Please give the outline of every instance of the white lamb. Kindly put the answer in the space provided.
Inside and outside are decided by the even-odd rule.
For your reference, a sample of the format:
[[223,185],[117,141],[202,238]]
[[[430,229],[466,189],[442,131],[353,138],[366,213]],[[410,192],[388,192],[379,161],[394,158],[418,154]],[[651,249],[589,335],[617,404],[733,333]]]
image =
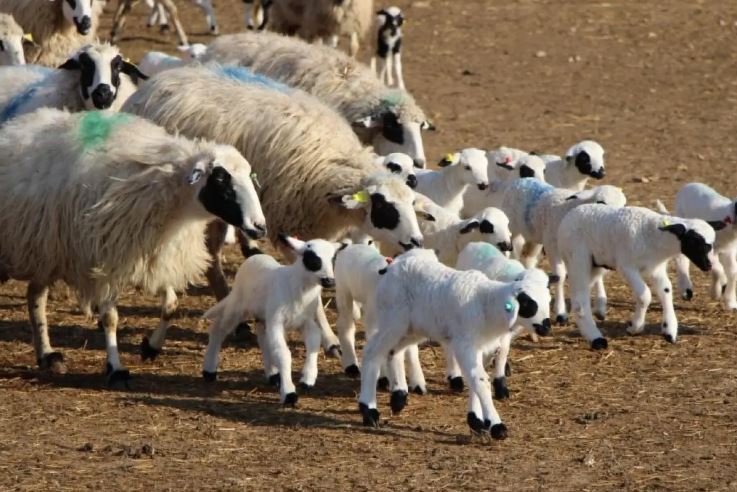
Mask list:
[[248,258],[239,268],[231,293],[205,313],[204,317],[213,321],[202,374],[207,381],[214,381],[217,373],[218,357],[224,339],[242,320],[253,317],[264,326],[257,328],[258,341],[263,355],[265,373],[271,382],[278,382],[282,404],[294,406],[299,398],[291,377],[291,357],[284,333],[291,330],[301,330],[305,341],[306,356],[301,383],[304,389],[312,388],[315,384],[318,372],[317,361],[321,337],[320,329],[315,320],[315,314],[321,301],[321,287],[329,288],[335,285],[333,265],[336,249],[336,244],[317,239],[305,242],[289,236],[280,235],[280,239],[297,257],[291,265],[283,266],[270,256],[261,254]]
[[[13,278],[29,282],[27,297],[37,361],[41,367],[64,373],[63,357],[50,346],[46,316],[48,286],[60,279],[77,291],[81,301],[97,305],[106,340],[108,383],[127,379],[128,373],[119,360],[116,335],[118,317],[115,303],[125,287],[136,286],[166,299],[172,289],[183,289],[207,269],[208,259],[204,233],[207,222],[218,216],[258,237],[265,233],[265,222],[250,175],[250,165],[233,147],[171,136],[164,129],[132,115],[95,111],[74,114],[46,107],[8,122],[0,130],[0,228],[0,279]],[[162,323],[170,318],[176,306],[176,298],[162,309]]]
[[663,320],[661,332],[666,340],[672,343],[676,341],[678,325],[672,301],[672,286],[667,274],[667,261],[683,252],[703,272],[711,269],[715,231],[704,220],[665,216],[644,208],[636,207],[618,207],[596,204],[586,204],[575,208],[566,214],[561,222],[558,233],[558,247],[569,273],[571,289],[572,309],[577,315],[577,324],[581,333],[595,350],[607,348],[607,341],[598,329],[592,317],[589,294],[591,285],[608,269],[615,269],[621,273],[635,294],[636,309],[626,331],[631,334],[638,334],[644,329],[645,314],[651,300],[651,294],[642,277],[651,277],[663,310]]
[[0,0],[0,11],[13,15],[18,25],[33,38],[33,43],[26,46],[25,59],[27,63],[41,65],[48,67],[57,67],[68,59],[70,54],[75,52],[85,45],[95,42],[99,19],[105,2],[86,0]]
[[486,347],[496,342],[519,322],[541,335],[548,335],[550,327],[548,315],[550,297],[547,287],[547,278],[542,272],[536,271],[511,284],[489,281],[482,273],[474,271],[461,272],[442,265],[430,250],[416,250],[399,257],[389,266],[377,285],[373,302],[375,307],[374,334],[365,346],[359,407],[365,425],[378,426],[380,414],[376,408],[376,383],[381,362],[387,358],[392,391],[391,408],[396,414],[406,405],[407,391],[403,365],[396,354],[405,347],[428,338],[441,342],[452,350],[462,369],[463,375],[470,383],[470,394],[467,421],[473,432],[490,432],[493,438],[502,439],[507,437],[507,431],[493,405],[487,374],[482,363],[482,353]]
[[[675,210],[675,215],[680,217],[699,218],[707,221],[716,231],[715,256],[712,261],[712,273],[711,294],[714,299],[722,298],[726,309],[731,310],[737,310],[737,198],[733,200],[721,195],[709,186],[699,183],[689,183],[682,187],[676,195]],[[679,292],[682,298],[689,300],[693,298],[693,287],[690,279],[688,258],[680,254],[676,260]],[[668,213],[663,204],[659,203],[662,213]]]
[[590,176],[599,181],[605,177],[604,158],[604,150],[600,144],[591,140],[584,140],[569,148],[563,159],[550,160],[558,156],[546,155],[545,181],[556,187],[579,191],[583,190]]
[[439,162],[440,170],[434,171],[427,170],[417,173],[417,191],[429,198],[452,213],[459,214],[463,206],[463,195],[468,186],[473,186],[485,191],[489,186],[488,167],[488,160],[484,151],[472,147],[459,152],[448,154]]
[[395,86],[404,89],[405,85],[403,78],[401,57],[402,37],[401,27],[404,22],[403,14],[398,7],[393,6],[377,11],[377,48],[376,55],[372,59],[372,67],[376,66],[378,78],[389,86]]
[[141,72],[150,77],[160,72],[168,69],[180,67],[190,63],[200,58],[206,52],[207,46],[200,43],[195,43],[190,45],[183,50],[187,54],[184,59],[161,52],[157,51],[150,51],[145,54],[138,65]]
[[17,23],[11,14],[0,13],[0,65],[25,65],[24,46],[24,41],[29,40],[24,35],[23,30]]

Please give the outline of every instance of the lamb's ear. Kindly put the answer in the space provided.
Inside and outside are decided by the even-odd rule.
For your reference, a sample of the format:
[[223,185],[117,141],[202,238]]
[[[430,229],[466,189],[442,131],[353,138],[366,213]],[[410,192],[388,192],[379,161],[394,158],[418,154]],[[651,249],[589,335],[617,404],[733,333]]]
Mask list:
[[436,127],[431,121],[427,120],[424,120],[420,125],[420,129],[424,131],[436,131]]
[[121,66],[121,72],[126,74],[131,78],[133,82],[137,84],[139,80],[147,80],[149,77],[141,72],[138,67],[134,64],[124,59]]
[[70,70],[80,70],[81,66],[79,62],[76,58],[68,58],[63,64],[58,67],[59,69]]
[[514,170],[514,167],[508,163],[506,162],[495,162],[496,165],[503,168],[511,171]]
[[723,221],[719,220],[717,221],[707,221],[707,222],[715,231],[719,231],[723,229],[727,226],[727,223]]
[[201,158],[196,161],[188,178],[188,183],[192,185],[196,184],[202,177],[212,170],[212,161],[208,158]]
[[665,223],[659,227],[659,230],[669,232],[675,235],[679,239],[683,237],[687,230],[685,226],[682,224],[677,223],[673,224],[669,223]]
[[331,205],[341,207],[341,208],[352,209],[366,208],[370,200],[370,195],[368,191],[364,190],[359,191],[350,195],[334,194],[328,195],[328,200]]
[[580,197],[576,194],[574,194],[566,198],[566,201],[573,200],[578,200],[579,198]]
[[279,233],[278,238],[282,243],[293,250],[298,253],[302,253],[305,247],[306,243],[294,237],[289,236],[283,233]]
[[461,234],[465,234],[480,228],[480,224],[478,220],[474,219],[470,219],[459,231]]
[[538,310],[538,306],[537,302],[524,292],[520,292],[516,298],[519,304],[518,316],[525,318],[530,318],[536,315]]
[[377,118],[375,118],[372,116],[367,116],[353,121],[352,124],[353,127],[370,129],[371,128],[375,128],[381,125]]
[[435,222],[436,218],[431,214],[427,212],[421,210],[415,209],[416,215],[418,219],[431,222]]
[[446,167],[451,165],[457,163],[460,157],[461,156],[457,153],[448,153],[438,162],[438,166],[441,167]]
[[576,155],[569,155],[569,156],[565,156],[565,158],[566,164],[571,165],[575,164]]

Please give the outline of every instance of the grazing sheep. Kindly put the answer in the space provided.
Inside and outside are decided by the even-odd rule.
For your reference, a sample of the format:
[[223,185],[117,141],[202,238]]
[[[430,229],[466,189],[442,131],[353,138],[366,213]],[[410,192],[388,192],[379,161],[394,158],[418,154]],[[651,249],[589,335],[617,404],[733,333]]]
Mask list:
[[[128,15],[135,0],[118,0],[118,4],[113,19],[113,25],[110,36],[113,43],[116,44],[120,41],[120,37]],[[163,8],[166,12],[166,14],[173,22],[180,46],[185,47],[189,45],[188,39],[186,34],[179,19],[177,7],[174,0],[156,0]],[[76,0],[64,0],[73,2]]]
[[[4,191],[0,196],[0,228],[5,232],[0,239],[0,278],[29,281],[27,298],[38,365],[56,372],[65,372],[62,355],[50,346],[46,316],[46,298],[50,284],[60,279],[76,290],[82,303],[97,305],[106,339],[108,383],[127,379],[128,373],[119,360],[116,337],[118,317],[115,305],[121,291],[131,285],[168,298],[171,289],[182,289],[206,270],[208,259],[204,233],[207,222],[217,216],[257,237],[264,233],[265,223],[250,176],[250,165],[234,148],[172,136],[150,122],[125,114],[93,111],[74,114],[46,107],[6,123],[0,130],[0,184]],[[176,305],[176,298],[162,309],[162,323],[170,318]]]
[[206,52],[207,46],[200,43],[195,43],[188,46],[184,51],[188,57],[184,59],[161,52],[157,51],[149,51],[143,57],[138,65],[141,72],[150,77],[164,70],[180,67],[200,58]]
[[241,33],[233,35],[222,36],[209,45],[203,61],[214,61],[224,64],[235,64],[247,67],[254,71],[308,92],[333,108],[352,124],[354,129],[365,144],[371,144],[379,155],[386,155],[393,152],[403,152],[413,158],[416,167],[424,168],[426,163],[421,131],[435,129],[410,94],[400,89],[390,89],[384,86],[370,69],[338,51],[322,46],[310,45],[301,40],[272,33]]
[[0,65],[25,65],[24,46],[24,40],[27,40],[24,36],[23,30],[16,22],[11,14],[0,13]]
[[377,74],[378,78],[388,86],[394,86],[396,81],[396,86],[402,89],[406,88],[403,78],[401,57],[402,35],[401,27],[405,21],[401,10],[397,7],[390,7],[377,12],[377,46],[376,57],[372,59],[372,65],[376,63],[376,59],[378,59]]
[[620,272],[635,294],[635,313],[627,328],[629,334],[638,334],[644,329],[645,314],[651,300],[651,294],[642,277],[647,276],[653,280],[655,289],[663,310],[663,320],[661,332],[666,340],[672,343],[676,341],[678,325],[672,301],[672,286],[667,274],[667,261],[682,253],[703,271],[710,271],[715,237],[714,231],[704,220],[665,216],[641,207],[616,207],[598,204],[586,204],[575,208],[567,213],[561,222],[558,233],[558,247],[570,276],[572,309],[577,315],[577,324],[582,335],[590,342],[593,349],[603,349],[607,347],[607,341],[598,329],[592,317],[589,293],[590,287],[605,271],[614,269]]
[[32,36],[34,43],[26,47],[25,58],[27,63],[52,67],[56,67],[68,60],[70,53],[76,52],[83,46],[95,41],[99,18],[103,8],[103,2],[90,0],[0,0],[0,12],[10,13],[24,32]]
[[[723,196],[707,185],[700,183],[690,183],[683,186],[676,195],[675,216],[690,218],[699,218],[707,221],[716,231],[715,256],[712,261],[712,273],[711,294],[714,299],[722,298],[726,309],[737,310],[737,199],[732,200]],[[690,300],[693,296],[693,287],[690,279],[688,258],[680,254],[676,260],[679,291],[683,299]],[[668,213],[663,204],[658,203],[662,213]]]
[[545,181],[556,187],[579,191],[583,190],[590,176],[598,180],[605,178],[604,159],[604,150],[600,144],[591,140],[584,140],[569,148],[564,159],[550,160],[558,156],[546,155]]
[[439,163],[441,170],[435,171],[427,170],[417,174],[417,191],[429,198],[452,213],[459,214],[463,207],[463,194],[468,186],[474,186],[481,190],[485,190],[489,187],[488,168],[488,160],[484,151],[472,148],[468,148],[459,152],[447,154]]
[[464,376],[470,383],[468,423],[473,432],[490,432],[493,439],[507,438],[507,431],[493,405],[487,375],[482,363],[482,353],[487,346],[496,342],[519,322],[541,335],[547,335],[551,327],[548,315],[550,297],[547,287],[547,277],[543,272],[535,271],[512,283],[492,282],[479,272],[471,271],[460,272],[439,263],[430,250],[416,250],[400,256],[386,270],[377,284],[373,300],[375,313],[373,335],[365,345],[359,407],[365,425],[378,426],[379,414],[376,408],[376,385],[381,361],[388,357],[388,370],[392,387],[391,407],[396,414],[406,405],[407,389],[398,352],[411,344],[416,344],[427,338],[440,341],[450,348],[461,366]]
[[56,70],[33,68],[29,65],[23,66],[0,67],[0,125],[15,117],[35,110],[40,107],[64,108],[74,112],[86,109],[119,109],[123,103],[136,89],[135,82],[139,78],[145,79],[135,65],[123,60],[117,47],[106,44],[94,44],[83,47]]
[[333,267],[336,245],[327,241],[318,239],[305,242],[289,236],[280,235],[279,240],[296,254],[296,259],[291,265],[283,266],[270,256],[261,254],[247,259],[238,270],[231,293],[205,313],[204,317],[213,321],[202,374],[207,381],[214,381],[217,373],[218,357],[224,338],[246,317],[253,317],[264,326],[257,329],[259,345],[262,351],[266,376],[276,384],[278,380],[282,404],[294,406],[299,398],[291,377],[291,355],[286,343],[285,331],[301,329],[305,343],[306,355],[301,384],[307,390],[315,385],[318,371],[317,360],[320,343],[320,329],[315,321],[315,314],[321,301],[321,287],[329,288],[335,285]]

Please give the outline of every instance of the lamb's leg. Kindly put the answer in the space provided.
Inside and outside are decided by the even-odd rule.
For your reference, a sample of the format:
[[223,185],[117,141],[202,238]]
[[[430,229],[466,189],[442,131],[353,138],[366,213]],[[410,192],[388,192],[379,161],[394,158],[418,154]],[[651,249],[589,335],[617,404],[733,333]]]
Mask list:
[[512,237],[512,243],[513,248],[512,253],[512,257],[519,260],[522,256],[523,249],[525,244],[525,240],[523,236],[518,234]]
[[693,286],[690,277],[690,262],[685,255],[679,254],[676,258],[677,280],[680,297],[685,300],[691,300],[693,297]]
[[666,341],[674,344],[677,338],[678,324],[673,304],[672,285],[667,272],[667,263],[664,264],[652,272],[651,276],[656,294],[661,302],[663,318],[661,332]]
[[458,392],[462,392],[464,389],[464,385],[462,373],[454,354],[451,348],[447,344],[443,344],[443,348],[446,358],[447,374],[447,378],[451,391]]
[[173,0],[158,0],[164,7],[167,12],[168,16],[173,23],[179,40],[179,45],[184,47],[189,45],[187,37],[179,19],[178,14],[177,8]]
[[390,402],[390,406],[393,414],[399,414],[406,405],[408,397],[408,388],[405,370],[405,344],[401,344],[394,347],[389,353],[387,361],[388,376],[390,381],[390,389],[391,393]]
[[157,3],[153,1],[149,1],[151,2],[146,2],[150,9],[149,18],[148,16],[146,26],[149,28],[153,26],[159,19],[159,12],[157,7]]
[[291,353],[286,342],[286,337],[284,327],[281,322],[273,320],[266,322],[265,326],[266,338],[266,349],[271,350],[271,357],[278,370],[280,378],[280,401],[285,406],[295,406],[298,400],[298,396],[291,376],[292,360]]
[[385,64],[384,68],[385,72],[380,80],[384,81],[387,86],[391,87],[393,84],[393,61],[390,53],[384,58]]
[[[464,377],[468,382],[471,393],[469,397],[469,412],[467,419],[469,426],[474,433],[489,432],[494,439],[504,439],[508,436],[506,427],[502,422],[493,404],[489,378],[483,366],[481,351],[472,346],[453,344],[453,351],[460,365]],[[478,396],[482,412],[482,418],[470,411],[475,405],[473,398]]]
[[358,33],[353,31],[350,35],[350,51],[349,53],[351,57],[355,58],[358,53],[359,49],[359,40]]
[[403,79],[403,75],[401,57],[401,53],[397,52],[392,55],[396,83],[398,88],[405,89],[405,84]]
[[493,386],[494,390],[494,398],[499,400],[508,399],[509,397],[509,391],[506,382],[506,373],[505,371],[511,346],[512,337],[512,333],[505,333],[501,338],[500,345],[495,358]]
[[54,351],[51,346],[48,331],[48,325],[46,313],[46,308],[48,293],[48,286],[30,282],[27,289],[27,302],[32,330],[35,353],[39,367],[57,374],[62,374],[66,373],[66,367],[63,361],[64,360],[62,352]]
[[590,259],[591,255],[586,252],[581,252],[585,254],[574,257],[570,263],[571,269],[569,272],[572,308],[577,316],[576,322],[580,332],[590,343],[592,349],[598,350],[607,348],[608,344],[593,319],[591,308],[590,295],[591,270]]
[[113,26],[111,32],[111,42],[116,45],[119,40],[119,37],[123,30],[127,16],[131,9],[132,0],[119,0],[117,9],[113,19]]
[[592,287],[595,287],[596,299],[595,308],[593,314],[600,321],[605,321],[607,309],[607,297],[604,282],[604,277],[606,273],[606,270],[602,268],[593,269]]
[[338,318],[336,324],[341,351],[341,364],[347,376],[356,378],[360,376],[360,372],[355,347],[355,335],[354,302],[349,292],[339,286],[336,290],[336,303],[338,311]]
[[220,301],[228,295],[229,289],[222,267],[220,256],[224,243],[227,225],[222,220],[215,220],[208,223],[206,234],[206,242],[208,251],[211,257],[211,263],[206,273],[209,285],[218,301]]
[[642,278],[639,272],[634,268],[622,269],[622,274],[634,293],[636,305],[632,320],[628,323],[627,332],[632,335],[640,333],[644,329],[646,312],[652,298],[650,290]]
[[541,255],[543,244],[532,243],[526,243],[522,250],[522,257],[521,261],[526,269],[535,268],[538,262],[540,253]]
[[554,302],[556,317],[556,322],[561,325],[567,323],[568,317],[565,301],[565,294],[566,268],[564,262],[558,257],[554,258],[550,255],[549,258],[551,264],[553,277],[550,282],[554,284],[555,297]]
[[718,255],[713,255],[712,259],[711,282],[711,296],[713,300],[717,300],[721,299],[723,292],[727,283],[727,278],[724,267],[721,262]]
[[256,332],[258,344],[262,354],[265,375],[269,383],[273,386],[278,386],[280,379],[278,370],[274,364],[271,355],[271,351],[268,346],[265,335],[265,328],[261,322],[256,327]]
[[216,35],[218,34],[218,27],[214,9],[211,0],[193,0],[195,4],[202,10],[206,18],[207,23],[211,34]]
[[387,74],[388,62],[386,57],[379,56],[378,59],[377,78],[383,83],[388,85],[387,80]]
[[333,358],[338,358],[340,355],[340,342],[338,338],[332,330],[327,319],[322,301],[321,299],[318,299],[316,317],[319,324],[321,339],[325,352],[326,356]]
[[153,333],[150,338],[144,337],[140,347],[142,360],[154,360],[161,352],[166,337],[166,333],[170,325],[170,321],[177,310],[178,302],[176,294],[172,287],[167,287],[161,295],[161,302],[162,310],[159,325]]
[[303,336],[305,345],[306,353],[302,376],[300,383],[301,388],[305,390],[311,389],[315,385],[318,372],[318,357],[320,346],[320,327],[312,320],[308,320],[303,327]]
[[727,282],[723,298],[726,309],[731,310],[737,310],[737,245],[719,255],[725,271]]
[[118,312],[113,302],[107,302],[100,306],[100,320],[105,334],[107,357],[106,371],[107,383],[111,386],[120,381],[125,383],[130,377],[129,371],[120,363],[117,341]]
[[410,344],[405,350],[405,360],[408,370],[408,374],[409,388],[412,393],[422,395],[427,393],[426,382],[419,358],[419,348],[417,344]]
[[218,318],[213,321],[209,331],[209,340],[205,355],[202,373],[203,378],[209,382],[216,381],[219,359],[219,354],[225,339],[237,326],[244,314],[234,309],[229,309],[227,305]]

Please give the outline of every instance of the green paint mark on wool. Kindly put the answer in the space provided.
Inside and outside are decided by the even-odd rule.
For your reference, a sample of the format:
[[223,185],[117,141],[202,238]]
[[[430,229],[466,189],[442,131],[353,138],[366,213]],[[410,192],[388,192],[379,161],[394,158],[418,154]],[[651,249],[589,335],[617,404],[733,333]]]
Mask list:
[[390,108],[394,108],[402,103],[404,99],[404,91],[395,89],[387,91],[381,99],[381,105]]
[[81,119],[79,127],[79,137],[82,144],[83,150],[88,151],[103,144],[117,126],[130,122],[133,116],[126,114],[101,111],[87,111]]

